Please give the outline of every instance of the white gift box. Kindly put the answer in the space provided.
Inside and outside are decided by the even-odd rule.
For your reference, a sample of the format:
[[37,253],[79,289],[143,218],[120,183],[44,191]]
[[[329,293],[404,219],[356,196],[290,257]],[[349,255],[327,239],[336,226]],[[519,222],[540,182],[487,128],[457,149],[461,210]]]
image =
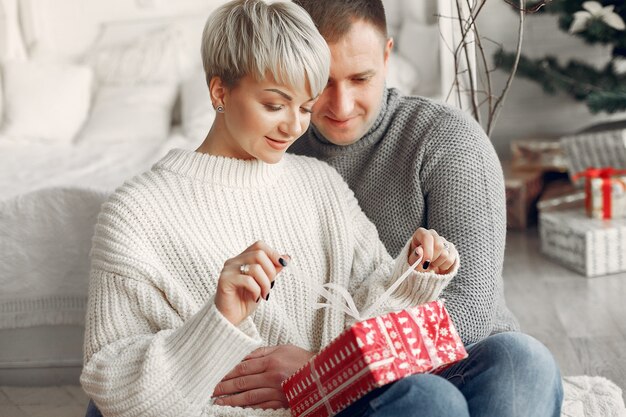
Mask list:
[[539,228],[542,253],[571,269],[589,277],[618,273],[626,270],[626,218],[605,220],[589,218],[582,209],[572,209],[570,210],[541,212],[539,216]]
[[[584,132],[561,138],[560,144],[565,153],[570,177],[590,167],[612,167],[616,169],[626,169],[626,127],[622,124],[608,125],[607,130],[603,130]],[[580,179],[577,183],[581,187],[584,183],[584,179]]]

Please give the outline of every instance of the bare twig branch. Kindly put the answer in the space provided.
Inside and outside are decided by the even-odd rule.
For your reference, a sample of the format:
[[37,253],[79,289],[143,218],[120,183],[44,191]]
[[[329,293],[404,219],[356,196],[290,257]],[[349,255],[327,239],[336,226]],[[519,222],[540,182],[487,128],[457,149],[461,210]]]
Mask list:
[[521,52],[522,46],[524,29],[523,28],[525,17],[525,0],[520,0],[519,17],[518,40],[515,55],[515,60],[504,88],[503,89],[492,110],[492,116],[489,121],[486,132],[488,136],[490,136],[494,128],[496,122],[501,111],[502,105],[507,95],[518,67],[521,56]]
[[482,118],[479,110],[478,101],[476,94],[475,77],[473,71],[471,59],[467,40],[467,36],[471,33],[475,33],[476,30],[472,13],[470,0],[466,0],[466,4],[468,9],[469,17],[467,20],[467,27],[463,27],[464,12],[461,4],[461,0],[456,0],[457,11],[461,28],[462,38],[461,42],[463,45],[462,49],[464,56],[468,74],[468,80],[471,92],[470,95],[470,100],[472,107],[472,111],[475,119],[480,123]]
[[[491,119],[491,109],[493,108],[492,91],[492,85],[491,72],[489,69],[488,61],[486,55],[485,49],[483,47],[481,37],[477,26],[474,27],[476,44],[482,63],[484,67],[484,73],[486,80],[487,99],[488,105],[489,110],[488,119]],[[479,104],[479,108],[484,102]]]
[[538,2],[529,8],[525,8],[524,6],[524,2],[520,0],[520,4],[519,6],[511,1],[509,0],[504,0],[505,2],[515,9],[520,11],[526,14],[530,14],[538,12],[538,11],[548,3],[549,3],[553,0],[543,0]]
[[[499,95],[493,94],[493,83],[492,74],[497,68],[490,67],[486,49],[476,21],[487,0],[455,0],[456,6],[456,16],[446,18],[457,19],[460,32],[460,40],[455,40],[457,46],[453,49],[446,43],[453,58],[455,78],[446,99],[450,99],[451,94],[456,93],[458,103],[462,106],[468,103],[461,98],[462,94],[469,99],[469,103],[473,117],[482,125],[484,116],[486,133],[491,136],[500,113],[505,99],[509,91],[520,61],[523,38],[525,13],[534,13],[552,0],[542,0],[526,9],[526,0],[519,0],[519,5],[511,2],[516,0],[503,0],[519,11],[519,26],[517,34],[517,44],[514,63],[503,88]],[[491,39],[483,38],[488,42],[499,44]],[[482,107],[486,107],[486,112],[480,113]],[[472,60],[479,60],[474,67]]]

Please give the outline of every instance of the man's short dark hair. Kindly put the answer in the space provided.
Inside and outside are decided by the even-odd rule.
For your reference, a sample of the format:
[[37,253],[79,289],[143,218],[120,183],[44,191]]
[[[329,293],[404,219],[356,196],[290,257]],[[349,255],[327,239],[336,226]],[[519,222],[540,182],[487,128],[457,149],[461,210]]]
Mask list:
[[351,28],[352,24],[356,21],[362,20],[374,26],[381,34],[385,41],[388,37],[384,7],[381,0],[293,0],[293,2],[304,8],[310,14],[318,29],[328,43],[333,43],[339,40],[348,33]]

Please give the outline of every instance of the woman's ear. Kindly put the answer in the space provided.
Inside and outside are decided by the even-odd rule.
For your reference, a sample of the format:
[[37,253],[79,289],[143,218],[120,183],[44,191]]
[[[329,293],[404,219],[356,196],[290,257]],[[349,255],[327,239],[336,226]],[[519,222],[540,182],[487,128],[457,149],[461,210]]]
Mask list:
[[224,106],[224,99],[227,92],[227,88],[222,80],[219,76],[215,76],[210,79],[209,85],[209,90],[212,103],[213,107],[216,108],[219,106]]

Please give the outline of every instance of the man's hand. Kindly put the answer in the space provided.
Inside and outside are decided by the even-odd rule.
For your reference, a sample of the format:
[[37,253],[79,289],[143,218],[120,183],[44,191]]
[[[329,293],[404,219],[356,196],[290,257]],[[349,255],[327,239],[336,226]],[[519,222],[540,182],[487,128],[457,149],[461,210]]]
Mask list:
[[309,360],[315,354],[292,345],[279,345],[281,346],[263,347],[256,350],[249,355],[229,373],[225,377],[216,387],[213,396],[220,397],[215,400],[215,404],[222,405],[268,409],[288,408],[288,403],[281,386],[282,381],[289,377]]

